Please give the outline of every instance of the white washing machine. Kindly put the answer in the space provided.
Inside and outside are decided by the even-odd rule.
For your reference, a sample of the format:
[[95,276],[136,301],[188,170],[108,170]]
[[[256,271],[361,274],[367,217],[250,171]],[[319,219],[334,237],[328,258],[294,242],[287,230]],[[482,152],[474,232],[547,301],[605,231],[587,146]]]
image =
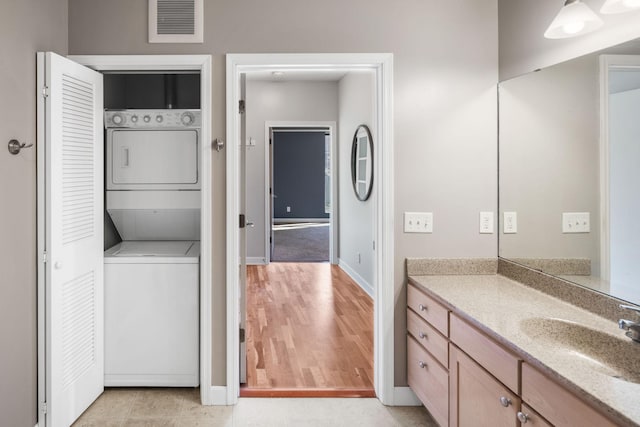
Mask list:
[[105,252],[104,260],[106,281],[105,288],[105,386],[198,386],[199,380],[199,242],[187,241],[124,241]]
[[106,138],[106,209],[122,241],[104,253],[105,279],[105,386],[195,386],[199,385],[199,305],[200,205],[199,140],[200,112],[195,110],[121,110],[105,112]]

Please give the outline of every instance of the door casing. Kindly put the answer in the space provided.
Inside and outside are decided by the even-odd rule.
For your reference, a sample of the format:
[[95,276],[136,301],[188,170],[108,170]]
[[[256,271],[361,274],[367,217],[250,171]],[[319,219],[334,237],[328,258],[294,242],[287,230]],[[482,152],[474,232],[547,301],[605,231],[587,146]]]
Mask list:
[[226,199],[227,217],[227,290],[226,294],[227,334],[227,404],[236,404],[239,396],[239,277],[238,273],[239,259],[239,230],[237,221],[239,214],[239,175],[240,123],[238,109],[240,98],[240,75],[252,71],[279,71],[286,70],[323,71],[350,71],[369,70],[374,72],[376,108],[376,131],[379,147],[375,165],[376,175],[374,182],[376,193],[374,220],[375,261],[374,282],[374,385],[377,397],[386,405],[394,405],[394,262],[394,196],[393,151],[393,54],[310,54],[227,54],[226,73],[226,121],[228,147],[226,168],[227,192]]
[[[200,391],[202,404],[207,405],[221,402],[215,397],[221,394],[215,387],[210,386],[212,375],[211,337],[212,333],[211,312],[212,277],[212,179],[211,162],[213,151],[211,140],[212,130],[211,126],[212,108],[212,60],[210,55],[84,55],[78,56],[72,55],[67,58],[97,71],[154,71],[187,70],[199,72],[201,77],[201,109],[203,118],[201,132],[201,178],[202,182],[201,195],[201,247],[200,280]],[[45,318],[44,301],[45,296],[42,254],[37,250],[38,282],[37,289],[38,301],[38,425],[45,426],[42,402],[46,399],[45,390],[45,372],[46,367],[44,349]],[[44,242],[44,210],[39,200],[37,211],[38,225],[38,243]],[[41,150],[44,143],[43,134],[38,132],[38,146]],[[38,179],[38,193],[45,181]]]

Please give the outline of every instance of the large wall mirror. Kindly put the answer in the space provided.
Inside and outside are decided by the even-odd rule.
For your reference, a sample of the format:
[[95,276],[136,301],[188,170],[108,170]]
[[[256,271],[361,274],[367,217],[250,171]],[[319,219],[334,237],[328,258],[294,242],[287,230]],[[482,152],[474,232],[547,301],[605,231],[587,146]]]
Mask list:
[[635,40],[499,83],[499,207],[501,222],[498,256],[634,303],[640,303],[640,40]]

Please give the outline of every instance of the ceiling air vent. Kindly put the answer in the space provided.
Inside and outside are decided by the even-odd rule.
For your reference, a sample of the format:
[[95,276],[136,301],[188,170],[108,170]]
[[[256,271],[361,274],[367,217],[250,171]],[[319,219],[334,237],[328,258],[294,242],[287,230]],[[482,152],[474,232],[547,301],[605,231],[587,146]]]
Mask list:
[[203,43],[203,0],[149,0],[149,43]]

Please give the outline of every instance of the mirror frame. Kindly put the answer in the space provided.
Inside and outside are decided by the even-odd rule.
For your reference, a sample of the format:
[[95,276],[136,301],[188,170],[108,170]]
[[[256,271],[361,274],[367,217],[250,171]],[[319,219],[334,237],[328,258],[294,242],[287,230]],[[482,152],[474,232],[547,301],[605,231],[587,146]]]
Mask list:
[[[363,124],[360,124],[354,133],[351,152],[351,176],[353,189],[357,199],[361,201],[367,201],[372,193],[374,176],[374,158],[373,141],[371,133],[367,125]],[[365,183],[366,187],[364,192],[360,192],[358,188],[358,179],[357,175],[358,169],[358,162],[363,160],[364,158],[370,166],[369,176],[366,178]],[[360,144],[359,142],[364,136],[367,141],[367,152],[366,157],[362,158],[358,157]]]

